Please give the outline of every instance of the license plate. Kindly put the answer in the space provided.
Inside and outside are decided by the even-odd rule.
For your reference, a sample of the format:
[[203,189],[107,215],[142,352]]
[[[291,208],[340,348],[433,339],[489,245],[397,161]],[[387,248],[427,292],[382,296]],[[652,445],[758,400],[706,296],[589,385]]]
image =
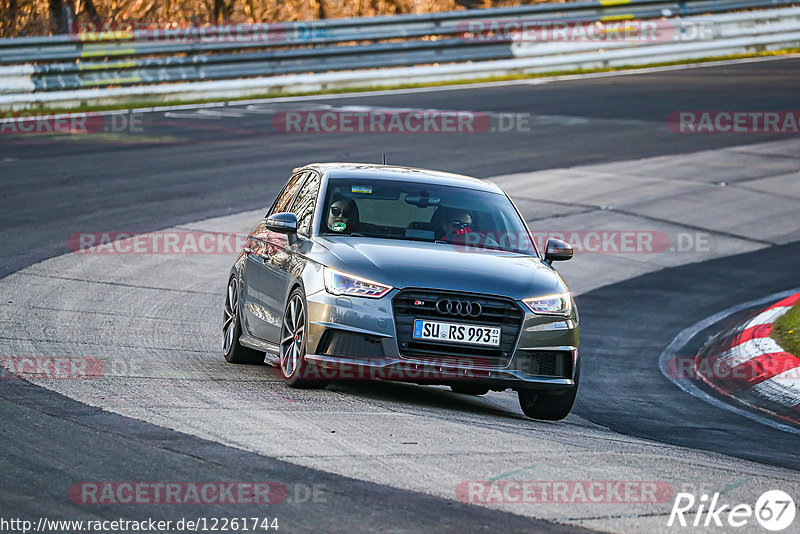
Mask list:
[[480,345],[497,347],[500,343],[501,328],[487,326],[429,321],[415,318],[414,325],[413,338],[427,340]]

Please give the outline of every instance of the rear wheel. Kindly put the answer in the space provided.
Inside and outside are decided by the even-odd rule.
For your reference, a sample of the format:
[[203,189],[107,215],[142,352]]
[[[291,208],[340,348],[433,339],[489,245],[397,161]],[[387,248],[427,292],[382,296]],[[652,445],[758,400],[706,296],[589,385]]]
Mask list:
[[265,354],[241,345],[239,339],[242,333],[239,310],[239,296],[238,285],[236,277],[231,277],[227,289],[224,309],[223,314],[223,349],[225,358],[229,363],[244,364],[260,364],[264,362]]
[[531,391],[520,390],[518,394],[520,406],[524,414],[529,417],[542,420],[562,420],[569,414],[574,404],[576,398],[580,373],[580,366],[578,365],[575,375],[575,385],[568,391],[562,394],[551,394],[539,393]]
[[453,392],[462,394],[479,396],[487,394],[491,388],[483,386],[479,384],[464,384],[454,384],[450,385],[450,388]]
[[307,332],[307,317],[305,296],[302,290],[298,288],[291,293],[287,303],[282,323],[280,350],[280,369],[285,382],[291,387],[312,389],[317,388],[323,388],[327,385],[327,381],[319,379],[319,370],[315,368],[305,360]]

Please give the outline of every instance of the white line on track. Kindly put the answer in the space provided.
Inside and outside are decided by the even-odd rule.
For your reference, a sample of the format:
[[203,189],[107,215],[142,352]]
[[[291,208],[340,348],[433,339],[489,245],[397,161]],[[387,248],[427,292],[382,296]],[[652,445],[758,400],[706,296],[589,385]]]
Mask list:
[[800,287],[775,293],[771,295],[736,305],[704,319],[683,330],[675,336],[659,357],[659,367],[663,375],[682,390],[718,408],[727,410],[757,422],[785,432],[800,435],[800,429],[795,427],[783,424],[753,412],[738,407],[723,401],[705,392],[690,380],[670,377],[666,369],[667,362],[672,358],[695,336],[707,328],[731,315],[751,307],[779,300],[798,292]]

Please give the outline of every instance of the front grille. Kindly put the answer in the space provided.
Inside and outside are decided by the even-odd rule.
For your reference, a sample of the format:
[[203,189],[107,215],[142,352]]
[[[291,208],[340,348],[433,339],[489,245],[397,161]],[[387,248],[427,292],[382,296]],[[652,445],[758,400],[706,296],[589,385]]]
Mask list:
[[333,329],[327,329],[323,334],[317,349],[317,353],[337,357],[357,359],[383,358],[385,354],[382,341],[382,338],[351,332]]
[[517,352],[518,369],[530,375],[563,378],[571,378],[572,374],[572,351],[550,351],[528,350],[521,350]]
[[[501,367],[507,365],[516,343],[524,315],[521,309],[512,299],[478,294],[420,289],[408,289],[400,292],[393,298],[393,307],[399,351],[402,356],[424,359],[452,358],[467,359],[490,366]],[[412,339],[413,319],[427,319],[447,322],[494,326],[501,328],[500,347],[483,347],[457,343],[420,341]],[[437,309],[437,302],[441,299],[446,299],[476,302],[480,304],[480,314],[476,316],[464,316],[445,314]]]

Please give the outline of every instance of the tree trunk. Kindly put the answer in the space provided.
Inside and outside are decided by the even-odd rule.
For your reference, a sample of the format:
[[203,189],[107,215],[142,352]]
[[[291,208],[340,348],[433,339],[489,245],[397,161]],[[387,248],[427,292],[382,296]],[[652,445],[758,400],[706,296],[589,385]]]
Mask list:
[[63,0],[48,0],[50,24],[50,29],[53,34],[57,34],[64,33],[63,14],[63,7],[64,5]]
[[233,11],[235,0],[231,0],[229,3],[224,0],[214,0],[213,11],[213,23],[221,23],[226,21],[230,19]]
[[466,9],[476,9],[483,8],[492,7],[492,3],[491,0],[455,0],[455,4]]
[[85,13],[89,19],[91,21],[96,24],[100,23],[101,19],[94,4],[94,0],[82,0],[83,9],[83,13]]
[[6,37],[14,37],[16,33],[16,21],[18,9],[17,0],[7,0],[7,8],[6,13],[2,16],[3,28]]
[[327,19],[327,14],[325,9],[324,0],[311,0],[310,4],[312,9],[312,18],[319,19]]

